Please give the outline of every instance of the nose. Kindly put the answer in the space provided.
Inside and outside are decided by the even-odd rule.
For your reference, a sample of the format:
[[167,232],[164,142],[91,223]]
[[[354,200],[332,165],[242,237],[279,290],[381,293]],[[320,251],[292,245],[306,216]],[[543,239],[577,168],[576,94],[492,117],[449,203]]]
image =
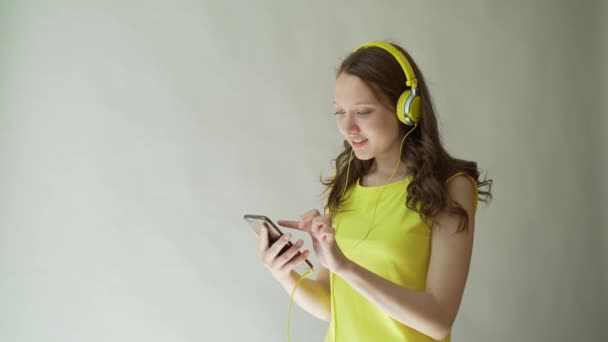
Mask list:
[[360,132],[360,129],[356,121],[356,120],[355,116],[349,113],[346,113],[340,121],[340,125],[342,130],[347,134],[355,134]]

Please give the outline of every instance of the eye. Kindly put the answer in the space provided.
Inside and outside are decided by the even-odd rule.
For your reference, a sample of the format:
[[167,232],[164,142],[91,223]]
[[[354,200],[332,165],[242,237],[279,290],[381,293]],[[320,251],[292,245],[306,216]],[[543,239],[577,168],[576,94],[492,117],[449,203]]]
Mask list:
[[[371,111],[357,111],[356,114],[359,115],[367,115],[371,113]],[[345,111],[337,111],[333,114],[336,115],[341,115],[345,114]]]

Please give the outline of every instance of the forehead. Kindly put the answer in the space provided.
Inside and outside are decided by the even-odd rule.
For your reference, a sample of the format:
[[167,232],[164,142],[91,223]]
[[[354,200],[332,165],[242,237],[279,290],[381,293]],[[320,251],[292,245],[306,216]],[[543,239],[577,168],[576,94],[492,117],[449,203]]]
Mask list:
[[378,100],[373,90],[365,83],[359,77],[345,73],[341,73],[336,80],[335,89],[335,102],[339,105],[345,105],[354,104],[358,102],[378,103]]

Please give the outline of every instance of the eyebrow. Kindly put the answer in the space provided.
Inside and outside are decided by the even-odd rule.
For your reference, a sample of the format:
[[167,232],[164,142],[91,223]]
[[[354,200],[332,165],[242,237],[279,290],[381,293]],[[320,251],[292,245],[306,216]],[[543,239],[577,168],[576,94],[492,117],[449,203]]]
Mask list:
[[[375,103],[368,101],[360,101],[353,104],[356,105],[362,105],[360,104],[374,105]],[[333,104],[337,104],[335,100],[334,99]]]

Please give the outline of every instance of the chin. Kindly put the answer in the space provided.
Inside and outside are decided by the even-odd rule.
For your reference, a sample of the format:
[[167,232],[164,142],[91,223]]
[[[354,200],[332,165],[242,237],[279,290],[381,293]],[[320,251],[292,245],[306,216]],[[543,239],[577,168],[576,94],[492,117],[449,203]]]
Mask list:
[[373,155],[371,155],[368,153],[360,153],[354,152],[354,154],[357,158],[357,159],[365,161],[365,160],[369,160],[373,158]]

